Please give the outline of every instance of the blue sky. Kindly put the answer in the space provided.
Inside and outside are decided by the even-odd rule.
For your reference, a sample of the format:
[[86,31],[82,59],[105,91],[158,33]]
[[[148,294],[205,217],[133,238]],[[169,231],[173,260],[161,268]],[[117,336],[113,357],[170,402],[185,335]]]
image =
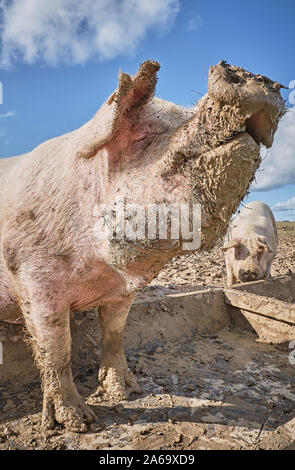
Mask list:
[[[71,131],[90,119],[105,99],[116,88],[119,69],[134,75],[139,64],[149,57],[161,63],[156,95],[187,107],[191,105],[207,90],[208,67],[223,59],[257,73],[261,73],[288,86],[290,82],[295,90],[294,30],[295,0],[249,0],[245,2],[229,0],[220,1],[164,0],[41,0],[0,0],[0,57],[0,80],[3,85],[3,102],[0,106],[0,157],[7,157],[29,151],[44,140]],[[273,149],[267,152],[261,170],[257,175],[257,183],[246,200],[262,200],[281,210],[274,213],[277,219],[295,220],[295,107],[292,89],[282,91],[290,109],[280,126]]]

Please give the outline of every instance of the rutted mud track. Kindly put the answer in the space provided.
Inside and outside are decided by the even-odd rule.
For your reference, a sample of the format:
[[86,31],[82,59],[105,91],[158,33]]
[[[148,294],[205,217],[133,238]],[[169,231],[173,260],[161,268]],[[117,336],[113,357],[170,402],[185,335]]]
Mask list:
[[[40,431],[42,396],[38,380],[25,385],[10,381],[0,384],[0,449],[257,449],[283,449],[289,447],[295,439],[295,366],[290,364],[288,345],[269,345],[256,342],[256,336],[249,331],[235,330],[228,326],[216,333],[199,335],[192,331],[184,330],[183,337],[176,339],[173,335],[173,315],[169,310],[162,313],[167,316],[167,327],[171,332],[171,338],[162,336],[159,324],[159,334],[155,334],[152,340],[146,341],[143,333],[142,341],[131,344],[125,343],[128,363],[139,380],[142,390],[141,395],[133,395],[129,401],[120,402],[110,399],[103,399],[91,405],[97,416],[97,421],[86,434],[71,433],[59,426],[45,437]],[[187,282],[201,284],[199,277],[203,276],[203,283],[222,285],[224,264],[220,249],[216,248],[201,264],[201,255],[191,255],[184,260],[176,260],[162,273],[154,284],[183,284]],[[96,352],[97,362],[93,356],[89,358],[86,346],[80,345],[79,354],[83,367],[75,377],[79,390],[85,398],[95,391],[100,351]],[[295,251],[293,239],[286,236],[281,242],[273,272],[283,274],[289,269],[295,270]],[[86,319],[81,316],[81,329],[87,320],[91,338],[91,324],[96,325],[97,319],[94,313]],[[152,318],[153,328],[157,329],[157,318]],[[199,273],[206,270],[210,271],[210,277]],[[151,289],[157,293],[162,289]],[[142,330],[146,329],[148,325],[142,325]]]

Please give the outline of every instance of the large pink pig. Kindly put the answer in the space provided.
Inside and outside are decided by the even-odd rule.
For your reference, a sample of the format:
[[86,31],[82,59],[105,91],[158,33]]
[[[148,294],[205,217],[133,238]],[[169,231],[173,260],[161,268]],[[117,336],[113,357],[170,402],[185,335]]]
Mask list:
[[79,129],[45,142],[27,154],[0,160],[0,320],[12,319],[22,314],[30,338],[37,364],[41,372],[44,395],[42,420],[44,428],[52,428],[55,420],[73,431],[86,431],[86,424],[94,420],[94,414],[77,392],[71,370],[70,310],[83,310],[99,304],[103,344],[103,354],[99,375],[100,387],[97,393],[109,393],[122,399],[139,390],[136,379],[128,369],[122,346],[122,333],[129,309],[138,290],[150,282],[172,257],[199,248],[198,244],[184,244],[185,237],[171,237],[177,216],[166,236],[133,238],[121,230],[121,236],[104,236],[104,222],[109,223],[110,210],[119,198],[124,204],[135,203],[146,210],[157,205],[192,205],[200,203],[202,207],[202,237],[200,249],[208,249],[224,234],[229,220],[245,194],[260,163],[259,144],[271,146],[278,122],[286,109],[280,94],[281,85],[266,78],[222,62],[210,68],[208,92],[194,108],[187,109],[154,97],[159,63],[146,60],[134,77],[121,72],[118,88],[102,106],[94,117]]

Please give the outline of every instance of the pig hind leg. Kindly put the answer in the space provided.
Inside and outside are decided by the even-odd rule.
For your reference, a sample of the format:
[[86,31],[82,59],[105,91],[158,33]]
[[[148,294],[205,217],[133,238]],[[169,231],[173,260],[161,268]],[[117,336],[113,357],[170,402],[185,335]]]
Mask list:
[[106,394],[115,398],[124,399],[128,398],[131,393],[140,393],[140,389],[133,374],[128,368],[123,348],[123,331],[129,310],[134,297],[116,302],[111,302],[100,307],[100,323],[102,331],[102,362],[100,367],[99,376],[100,386],[91,398],[94,399],[97,395]]

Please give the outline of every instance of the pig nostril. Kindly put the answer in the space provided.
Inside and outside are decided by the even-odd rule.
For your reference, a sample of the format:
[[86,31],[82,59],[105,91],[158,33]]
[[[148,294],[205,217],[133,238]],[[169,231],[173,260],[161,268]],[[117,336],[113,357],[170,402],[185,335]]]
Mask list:
[[247,271],[247,274],[248,278],[253,279],[251,280],[255,280],[257,277],[258,273],[255,271]]
[[258,272],[257,271],[253,271],[250,269],[246,270],[242,269],[240,269],[239,274],[239,278],[243,281],[245,282],[246,281],[256,280],[258,276]]

